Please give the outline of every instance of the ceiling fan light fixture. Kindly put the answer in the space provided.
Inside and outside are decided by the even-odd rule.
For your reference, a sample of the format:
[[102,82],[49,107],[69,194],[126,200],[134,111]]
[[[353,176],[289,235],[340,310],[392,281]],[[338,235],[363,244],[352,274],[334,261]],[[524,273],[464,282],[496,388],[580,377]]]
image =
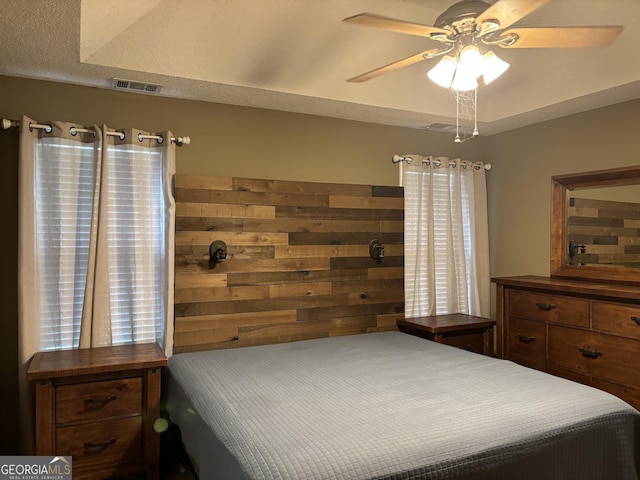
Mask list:
[[485,85],[490,83],[499,77],[508,69],[510,65],[506,62],[499,58],[495,53],[491,51],[487,51],[483,56],[483,68],[482,72],[483,78]]
[[436,84],[444,88],[450,88],[457,68],[457,62],[455,58],[449,55],[444,55],[441,59],[426,75]]

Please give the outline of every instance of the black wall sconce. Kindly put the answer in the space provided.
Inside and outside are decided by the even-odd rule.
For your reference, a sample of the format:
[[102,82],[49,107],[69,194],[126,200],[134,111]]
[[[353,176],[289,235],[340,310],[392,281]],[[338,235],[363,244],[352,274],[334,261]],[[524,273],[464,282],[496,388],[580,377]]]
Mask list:
[[569,259],[573,259],[576,255],[581,254],[585,254],[586,252],[586,245],[578,243],[573,240],[572,239],[569,243],[568,249]]
[[369,253],[371,257],[379,264],[384,257],[384,246],[380,240],[372,239],[369,245]]
[[220,240],[216,240],[210,244],[209,251],[209,267],[214,268],[216,264],[220,263],[226,260],[227,254],[227,246],[225,242]]

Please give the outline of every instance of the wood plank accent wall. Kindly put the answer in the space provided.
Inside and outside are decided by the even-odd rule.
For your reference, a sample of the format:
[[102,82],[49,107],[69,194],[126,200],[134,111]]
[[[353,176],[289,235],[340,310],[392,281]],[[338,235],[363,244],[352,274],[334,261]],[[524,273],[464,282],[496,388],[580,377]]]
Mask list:
[[[295,341],[304,339],[396,329],[396,319],[404,317],[404,203],[402,187],[337,184],[182,175],[176,175],[175,353]],[[227,259],[213,268],[209,267],[209,245],[216,240],[223,240],[228,246]],[[378,262],[369,256],[369,241],[379,239],[385,245],[385,258]]]
[[571,198],[569,204],[568,227],[568,239],[585,246],[585,253],[577,255],[570,261],[575,264],[605,264],[630,267],[640,267],[640,203],[610,201],[580,198]]

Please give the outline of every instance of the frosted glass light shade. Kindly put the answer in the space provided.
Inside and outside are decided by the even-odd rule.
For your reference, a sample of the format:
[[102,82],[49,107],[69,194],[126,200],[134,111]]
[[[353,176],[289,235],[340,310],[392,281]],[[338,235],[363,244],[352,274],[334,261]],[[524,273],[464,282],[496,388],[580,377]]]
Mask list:
[[510,65],[506,62],[502,60],[491,51],[487,51],[483,56],[483,67],[482,72],[484,83],[488,84],[500,76],[508,69]]
[[477,78],[470,74],[465,73],[463,69],[458,68],[455,75],[454,79],[451,85],[451,89],[458,91],[465,91],[472,90],[478,87]]
[[458,91],[465,91],[474,89],[478,87],[477,79],[482,73],[483,60],[476,45],[469,45],[464,47],[460,53],[460,57],[451,88]]
[[446,88],[450,88],[456,70],[457,64],[456,59],[448,55],[444,55],[441,59],[427,74],[430,79],[439,86]]
[[483,72],[483,59],[477,46],[473,45],[466,45],[461,51],[459,57],[459,64],[458,68],[464,70],[465,74],[478,78]]

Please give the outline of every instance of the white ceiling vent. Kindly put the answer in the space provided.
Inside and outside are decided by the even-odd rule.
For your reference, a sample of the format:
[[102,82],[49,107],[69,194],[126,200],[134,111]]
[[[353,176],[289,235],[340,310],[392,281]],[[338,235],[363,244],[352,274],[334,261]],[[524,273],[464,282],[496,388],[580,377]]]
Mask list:
[[131,80],[127,80],[114,78],[112,81],[112,88],[119,90],[124,90],[133,91],[141,93],[147,93],[151,94],[155,93],[159,93],[162,88],[162,85],[135,81]]
[[456,125],[444,123],[433,123],[429,124],[427,124],[424,128],[428,130],[430,130],[451,133],[455,133],[456,131]]

